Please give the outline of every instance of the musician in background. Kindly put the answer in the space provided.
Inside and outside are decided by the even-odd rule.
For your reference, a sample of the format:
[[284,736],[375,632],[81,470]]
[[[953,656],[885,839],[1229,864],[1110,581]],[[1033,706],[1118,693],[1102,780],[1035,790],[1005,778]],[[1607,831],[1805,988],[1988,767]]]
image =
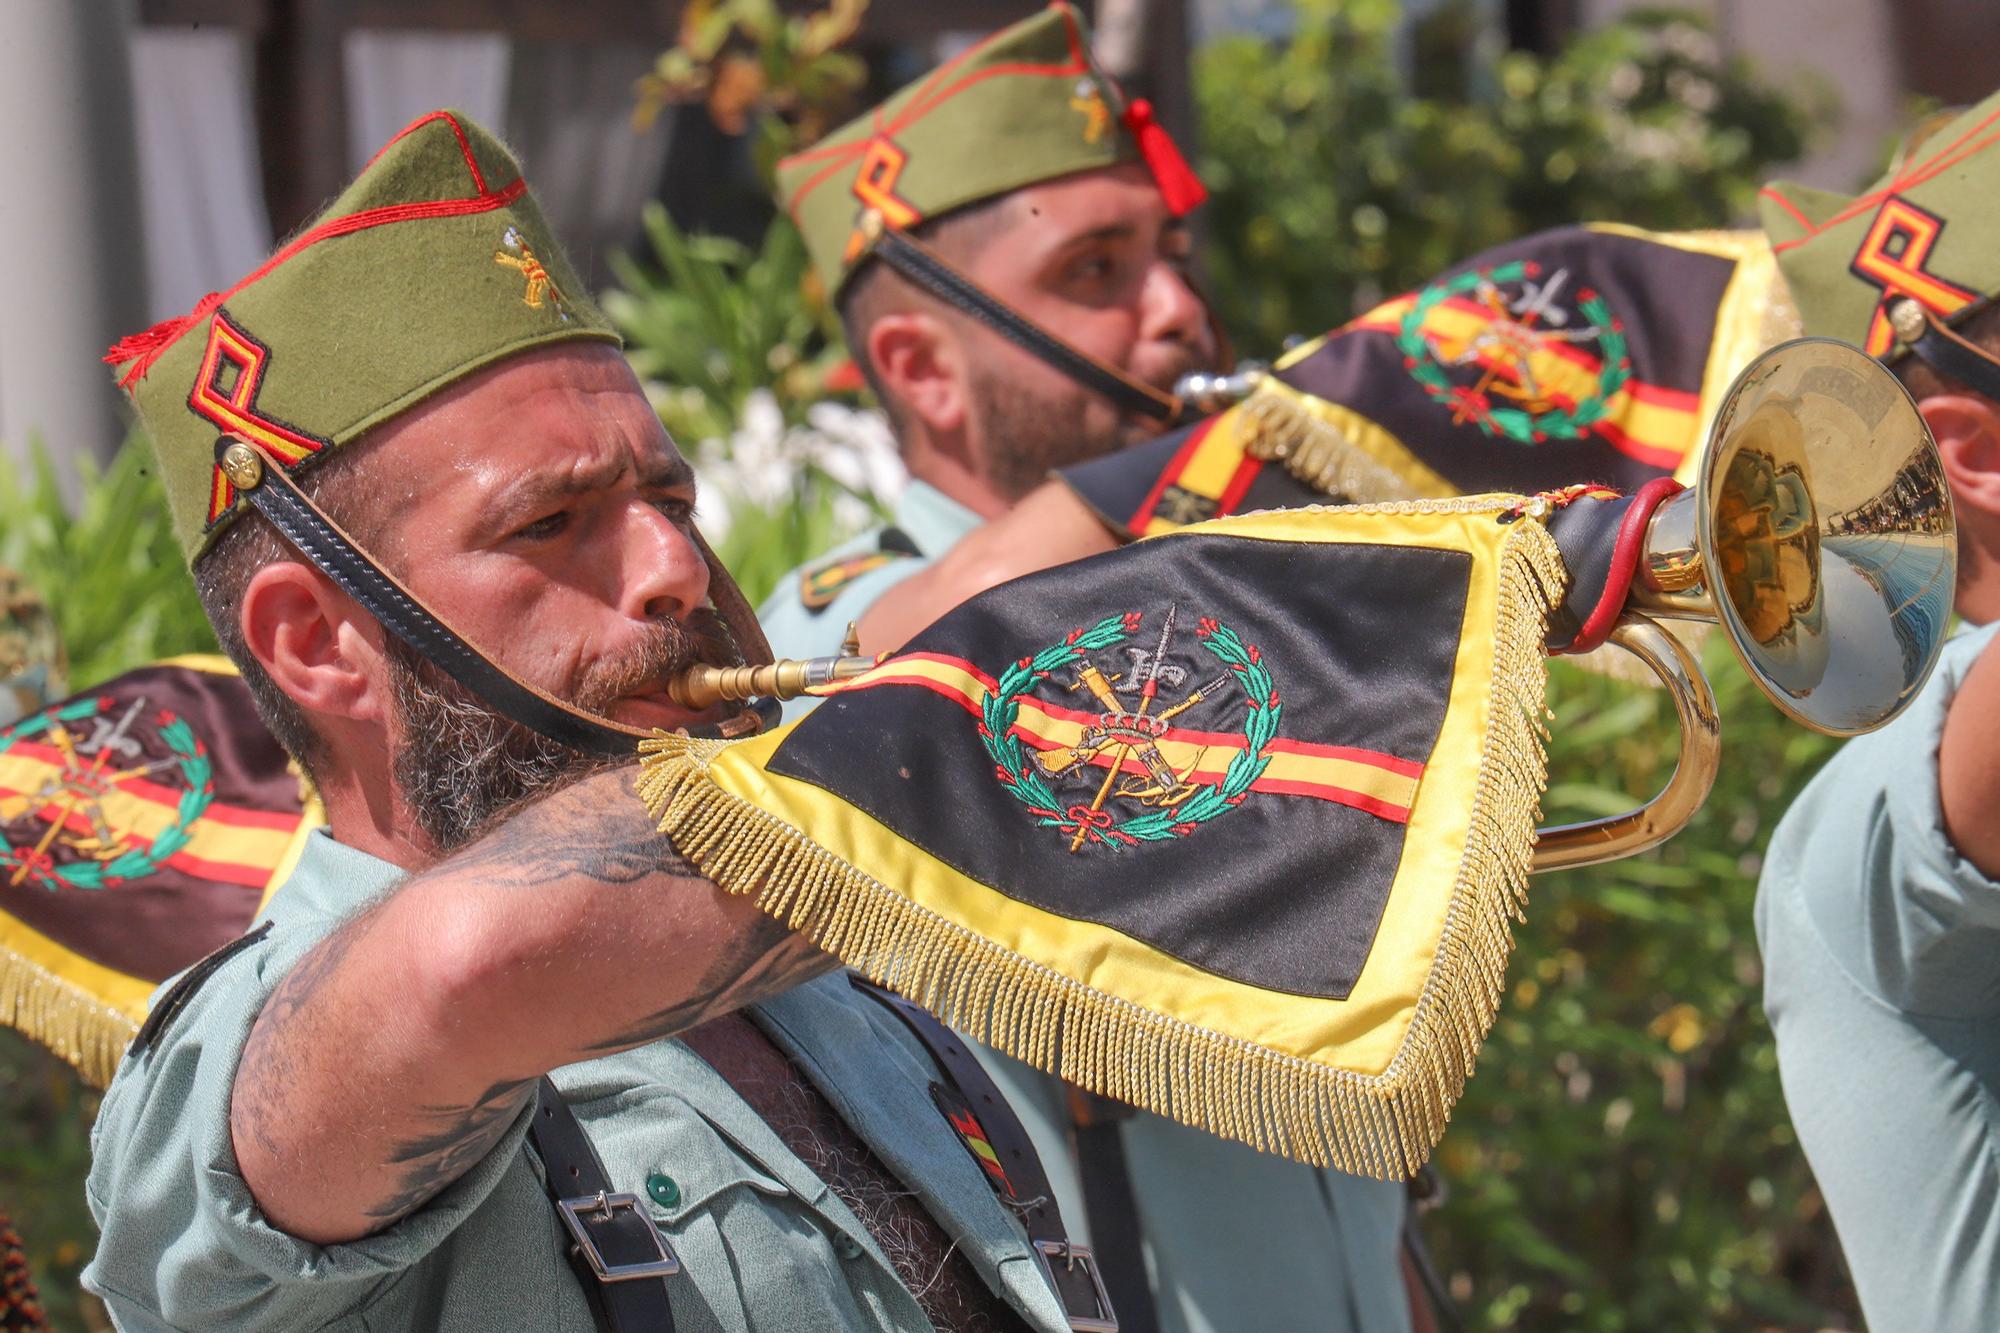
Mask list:
[[1851,741],[1807,788],[1776,830],[1758,890],[1757,929],[1766,964],[1765,1004],[1776,1034],[1784,1093],[1801,1142],[1826,1198],[1870,1326],[1882,1329],[1993,1329],[2000,1321],[2000,919],[2000,549],[2000,271],[2000,235],[1991,206],[2000,189],[2000,94],[1913,142],[1885,178],[1857,199],[1785,185],[1764,191],[1763,217],[1808,329],[1861,343],[1898,373],[1935,436],[1955,503],[1960,545],[1956,609],[1972,626],[1947,644],[1935,676],[1907,713],[1882,731]]
[[[1185,279],[1190,239],[1182,214],[1201,193],[1159,128],[1088,61],[1086,28],[1070,8],[1059,4],[990,37],[779,169],[780,192],[839,306],[852,354],[889,416],[912,480],[892,520],[789,576],[759,614],[777,654],[804,657],[837,651],[847,623],[1059,469],[1166,430],[1158,401],[1186,371],[1214,368],[1219,352],[1206,307]],[[1124,1325],[1132,1330],[1397,1329],[1411,1318],[1397,1263],[1404,1187],[1303,1166],[1081,1094],[1004,1056],[982,1052],[1025,1121],[1072,1220],[1085,1215]],[[908,234],[978,285],[1003,311],[1155,392],[1114,392],[1022,345],[895,264],[870,241],[871,216]],[[1157,1322],[1147,1316],[1143,1274],[1131,1286],[1142,1232],[1157,1302]],[[863,634],[870,652],[900,642]]]

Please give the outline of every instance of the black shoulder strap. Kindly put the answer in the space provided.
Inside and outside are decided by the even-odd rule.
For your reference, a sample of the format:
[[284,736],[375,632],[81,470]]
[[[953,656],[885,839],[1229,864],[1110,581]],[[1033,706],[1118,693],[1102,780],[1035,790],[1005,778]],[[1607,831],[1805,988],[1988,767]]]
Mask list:
[[[1024,1126],[991,1078],[961,1038],[925,1010],[884,987],[851,972],[850,981],[856,990],[880,1003],[901,1020],[930,1055],[951,1086],[932,1085],[941,1112],[986,1172],[990,1184],[1022,1221],[1031,1244],[1076,1333],[1134,1333],[1115,1316],[1092,1250],[1069,1241],[1055,1193]],[[978,1150],[982,1140],[1002,1169],[996,1172],[988,1155]]]
[[273,922],[268,919],[253,930],[216,949],[189,967],[153,1007],[128,1048],[128,1055],[138,1055],[149,1047],[199,988],[231,957],[263,940],[272,929]]
[[611,1193],[610,1181],[586,1134],[551,1079],[539,1079],[538,1100],[528,1136],[543,1165],[545,1189],[571,1242],[568,1259],[589,1301],[597,1328],[603,1333],[673,1333],[674,1322],[665,1279],[678,1273],[681,1265],[670,1246],[632,1193]]

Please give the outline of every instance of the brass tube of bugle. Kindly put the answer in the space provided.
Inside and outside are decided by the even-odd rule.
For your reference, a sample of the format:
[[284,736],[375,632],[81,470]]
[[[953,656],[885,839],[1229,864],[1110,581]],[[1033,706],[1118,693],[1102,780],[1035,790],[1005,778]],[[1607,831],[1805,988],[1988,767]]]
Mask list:
[[668,696],[681,707],[700,709],[727,702],[740,702],[762,697],[788,701],[814,688],[857,676],[877,665],[874,657],[839,655],[805,659],[781,659],[764,665],[724,667],[697,665],[668,683]]

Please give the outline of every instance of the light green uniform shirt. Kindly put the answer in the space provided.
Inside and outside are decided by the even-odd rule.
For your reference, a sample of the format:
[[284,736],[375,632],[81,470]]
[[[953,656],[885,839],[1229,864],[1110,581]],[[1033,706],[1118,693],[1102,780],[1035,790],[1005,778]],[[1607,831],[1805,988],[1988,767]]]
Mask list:
[[1937,752],[1946,711],[1968,668],[1996,633],[1990,626],[1947,643],[1935,676],[1907,713],[1882,731],[1852,740],[1810,784],[1775,832],[1757,896],[1757,931],[1765,962],[1765,1005],[1776,1033],[1782,1082],[1791,1117],[1830,1210],[1869,1322],[1876,1330],[2000,1330],[2000,886],[1959,855],[1943,828]]
[[[1241,1330],[1321,1330],[1331,1333],[1395,1333],[1411,1326],[1398,1251],[1406,1208],[1404,1186],[1300,1165],[1142,1111],[1120,1126],[1164,1333],[1237,1333]],[[923,552],[858,577],[822,612],[810,612],[800,603],[798,577],[787,577],[758,615],[778,656],[812,656],[835,652],[846,627],[890,588],[919,572],[982,522],[977,515],[920,482],[910,484],[892,521]],[[1028,1131],[1045,1167],[1072,1238],[1087,1239],[1088,1230],[1062,1083],[987,1047],[978,1052]],[[832,554],[878,550],[879,528]],[[817,701],[805,697],[787,704],[786,720],[802,716]]]
[[[273,932],[228,961],[196,991],[149,1051],[125,1060],[96,1121],[88,1199],[103,1236],[83,1283],[104,1298],[123,1330],[212,1330],[592,1330],[586,1298],[563,1258],[566,1242],[526,1142],[526,1113],[484,1159],[425,1207],[387,1229],[349,1244],[305,1243],[267,1224],[237,1171],[228,1125],[229,1096],[243,1041],[269,992],[310,946],[401,877],[399,869],[319,834],[268,909]],[[664,1041],[553,1073],[618,1189],[636,1194],[685,1267],[668,1282],[679,1333],[923,1330],[931,1326],[866,1228],[715,1072],[679,1042]],[[1067,1327],[1021,1231],[929,1098],[933,1067],[899,1021],[835,974],[795,988],[750,1012],[902,1181],[908,1182],[986,1282],[1044,1331]]]

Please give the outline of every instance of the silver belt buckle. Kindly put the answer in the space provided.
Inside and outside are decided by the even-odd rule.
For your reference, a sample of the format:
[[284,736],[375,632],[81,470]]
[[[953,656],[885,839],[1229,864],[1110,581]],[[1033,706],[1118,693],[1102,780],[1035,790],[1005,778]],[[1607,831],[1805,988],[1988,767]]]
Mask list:
[[[681,1271],[681,1263],[632,1193],[600,1193],[558,1200],[557,1208],[564,1224],[598,1281],[606,1283],[674,1276]],[[597,1215],[607,1222],[613,1220],[620,1211],[628,1211],[644,1223],[656,1249],[656,1257],[632,1262],[613,1264],[602,1253],[586,1219],[587,1215]]]
[[[1032,1244],[1035,1255],[1056,1294],[1074,1333],[1118,1333],[1119,1324],[1092,1252],[1088,1247],[1065,1241],[1034,1240]],[[1056,1280],[1055,1267],[1059,1262],[1067,1270],[1082,1268],[1087,1275],[1094,1298],[1094,1307],[1082,1312],[1072,1309],[1065,1287]]]

